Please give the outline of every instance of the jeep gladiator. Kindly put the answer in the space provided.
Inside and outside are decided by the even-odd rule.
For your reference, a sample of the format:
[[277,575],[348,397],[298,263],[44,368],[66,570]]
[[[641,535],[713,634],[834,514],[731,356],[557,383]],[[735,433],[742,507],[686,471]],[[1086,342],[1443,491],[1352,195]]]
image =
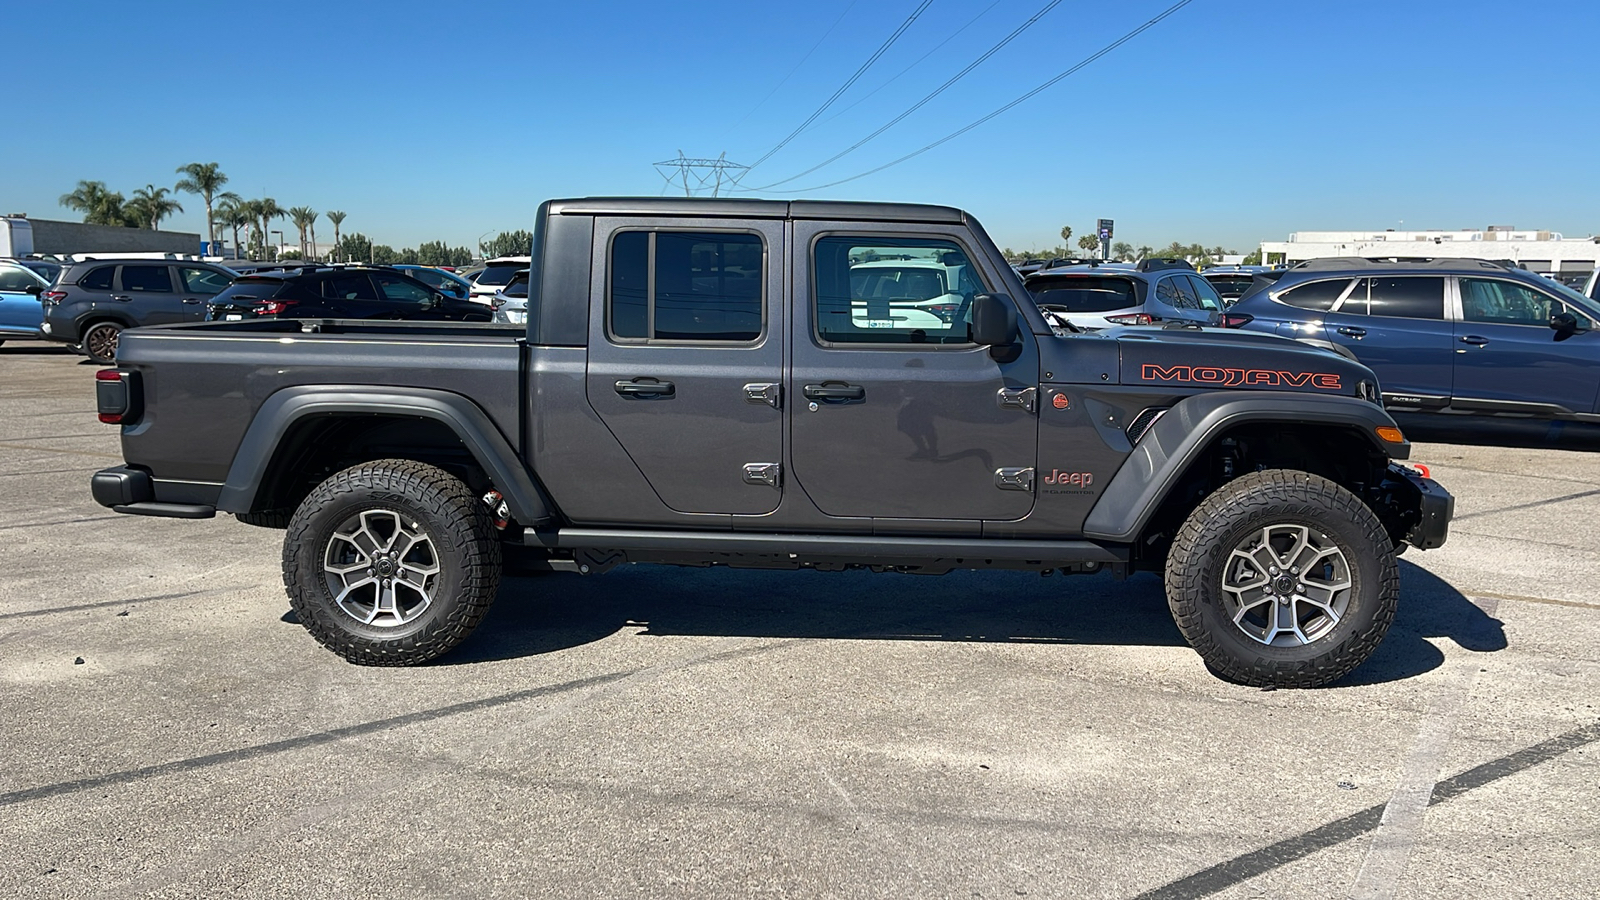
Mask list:
[[1343,676],[1371,655],[1396,614],[1399,551],[1441,545],[1454,507],[1450,495],[1405,461],[1410,445],[1380,405],[1377,378],[1358,362],[1274,336],[1198,328],[1129,327],[1084,334],[1038,307],[976,220],[953,207],[869,203],[610,198],[546,201],[535,222],[526,326],[279,319],[150,327],[124,334],[114,367],[96,374],[100,419],[120,425],[125,463],[92,477],[96,501],[122,513],[190,518],[228,512],[247,524],[286,529],[282,570],[292,608],[315,639],[356,664],[403,665],[429,661],[461,643],[494,600],[507,543],[551,569],[596,574],[626,562],[940,574],[956,568],[1163,574],[1168,602],[1184,636],[1219,676],[1249,685],[1314,686]]

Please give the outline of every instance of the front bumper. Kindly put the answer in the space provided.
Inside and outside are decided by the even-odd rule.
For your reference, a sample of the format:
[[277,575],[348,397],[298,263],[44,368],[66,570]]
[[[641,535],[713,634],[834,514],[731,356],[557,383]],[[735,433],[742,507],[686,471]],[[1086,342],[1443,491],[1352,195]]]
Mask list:
[[1402,479],[1414,489],[1416,520],[1404,537],[1404,541],[1420,550],[1434,549],[1443,545],[1448,535],[1449,523],[1453,516],[1454,497],[1435,481],[1415,470],[1402,465],[1390,464],[1390,476]]

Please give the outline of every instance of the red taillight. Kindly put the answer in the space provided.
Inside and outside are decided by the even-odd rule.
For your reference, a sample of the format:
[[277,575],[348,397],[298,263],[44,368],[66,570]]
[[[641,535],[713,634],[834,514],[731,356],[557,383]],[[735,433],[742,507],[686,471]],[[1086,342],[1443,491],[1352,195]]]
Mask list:
[[1106,316],[1107,321],[1119,325],[1150,325],[1155,321],[1155,317],[1149,314],[1143,313]]
[[1253,320],[1253,316],[1248,314],[1232,313],[1225,313],[1220,316],[1220,324],[1225,328],[1240,328]]
[[921,307],[921,308],[937,316],[947,324],[952,322],[959,309],[959,304],[936,304],[932,305]]
[[108,424],[121,424],[128,407],[128,390],[125,374],[116,368],[96,371],[98,418],[100,422]]
[[278,315],[282,313],[292,306],[297,305],[297,301],[289,300],[267,300],[260,303],[253,311],[256,315]]
[[40,295],[42,301],[53,303],[58,303],[68,296],[67,292],[56,290],[49,290],[44,292]]

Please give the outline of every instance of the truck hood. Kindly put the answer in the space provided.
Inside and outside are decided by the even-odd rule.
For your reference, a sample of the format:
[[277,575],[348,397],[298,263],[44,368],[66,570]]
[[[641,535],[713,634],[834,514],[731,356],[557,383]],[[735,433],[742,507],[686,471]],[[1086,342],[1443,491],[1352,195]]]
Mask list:
[[1120,383],[1237,389],[1285,390],[1376,398],[1379,394],[1377,377],[1367,366],[1333,352],[1274,335],[1219,329],[1128,328],[1109,329],[1101,334],[1118,342]]

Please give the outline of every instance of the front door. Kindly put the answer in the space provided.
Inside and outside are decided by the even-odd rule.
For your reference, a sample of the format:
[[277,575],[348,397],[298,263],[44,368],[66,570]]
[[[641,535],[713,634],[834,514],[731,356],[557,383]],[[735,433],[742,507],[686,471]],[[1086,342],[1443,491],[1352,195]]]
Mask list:
[[[1528,285],[1506,279],[1463,277],[1458,279],[1461,314],[1455,324],[1454,391],[1452,407],[1464,410],[1518,411],[1515,404],[1552,404],[1574,413],[1594,413],[1600,386],[1600,335],[1593,320],[1583,312]],[[1561,341],[1549,324],[1552,315],[1570,311],[1585,329]]]
[[783,434],[783,229],[780,222],[718,225],[713,219],[702,227],[684,228],[681,221],[602,217],[596,220],[593,283],[603,295],[592,298],[587,377],[587,399],[666,506],[683,513],[760,514],[773,511],[781,499]]
[[[989,290],[958,230],[909,225],[863,233],[859,223],[795,222],[791,377],[787,386],[795,482],[825,514],[838,517],[1007,520],[1024,517],[1032,510],[1037,433],[1034,403],[1038,382],[1037,350],[1031,334],[1023,333],[1021,355],[1003,364],[970,340],[968,320],[973,294]],[[883,297],[871,288],[879,263],[892,260],[898,269],[960,273],[951,310],[925,310],[917,296]]]

